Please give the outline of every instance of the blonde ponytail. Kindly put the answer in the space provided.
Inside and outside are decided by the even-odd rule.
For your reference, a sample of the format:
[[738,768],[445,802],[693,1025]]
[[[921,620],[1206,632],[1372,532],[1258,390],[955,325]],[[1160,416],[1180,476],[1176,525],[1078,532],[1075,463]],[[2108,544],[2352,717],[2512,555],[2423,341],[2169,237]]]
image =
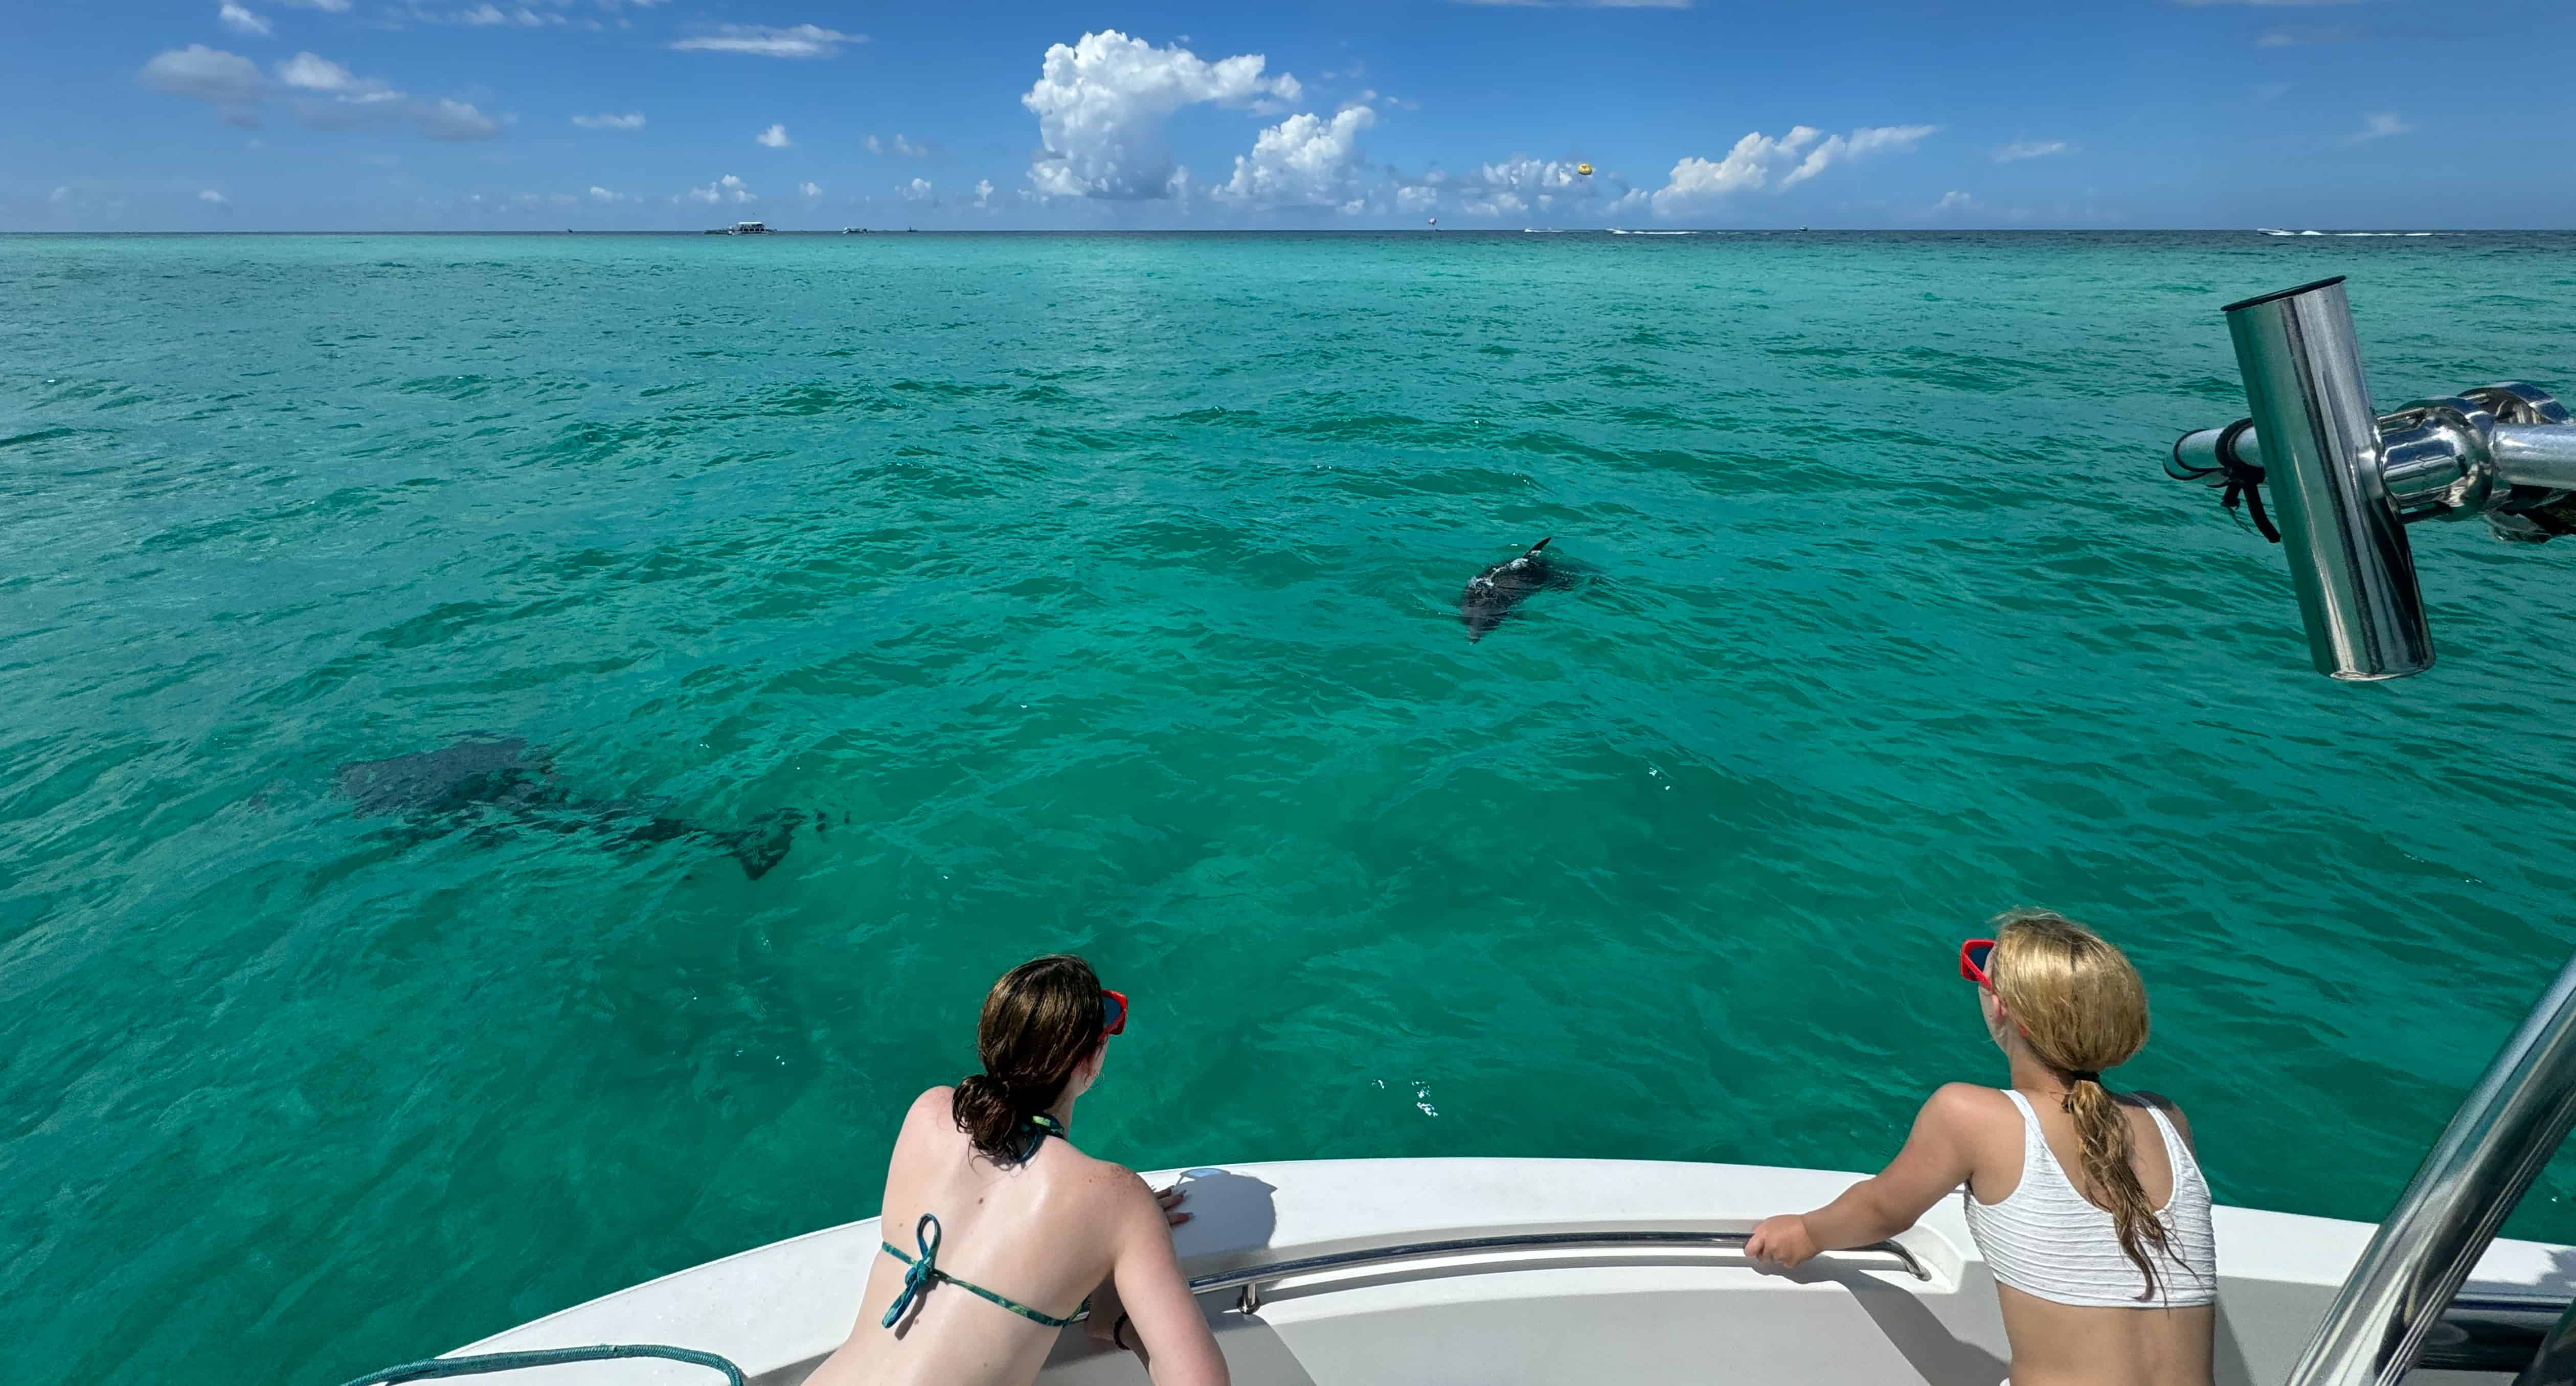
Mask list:
[[2156,1299],[2160,1280],[2148,1250],[2149,1246],[2180,1263],[2132,1165],[2133,1145],[2131,1129],[2116,1100],[2097,1077],[2076,1079],[2070,1085],[2063,1109],[2074,1119],[2087,1178],[2108,1205],[2123,1252],[2140,1271],[2146,1284],[2142,1299]]
[[2182,1264],[2134,1169],[2131,1127],[2100,1073],[2134,1057],[2149,1037],[2148,1009],[2142,980],[2123,952],[2084,926],[2046,911],[2014,911],[1997,918],[1997,942],[1988,964],[1997,995],[2018,1024],[2035,1057],[2068,1081],[2063,1109],[2073,1120],[2086,1176],[2112,1220],[2122,1251],[2139,1270],[2147,1287],[2141,1299],[2157,1299],[2160,1281],[2151,1251]]

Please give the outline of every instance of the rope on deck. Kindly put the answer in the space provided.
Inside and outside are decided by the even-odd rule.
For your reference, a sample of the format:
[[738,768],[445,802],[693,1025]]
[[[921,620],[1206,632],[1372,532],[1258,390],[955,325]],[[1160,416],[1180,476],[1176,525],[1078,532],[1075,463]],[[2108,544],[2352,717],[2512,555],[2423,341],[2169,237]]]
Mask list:
[[714,1354],[663,1345],[641,1344],[633,1345],[606,1345],[429,1359],[384,1369],[348,1382],[344,1386],[384,1386],[388,1384],[622,1358],[658,1358],[706,1367],[722,1374],[730,1386],[745,1386],[745,1375],[733,1362]]

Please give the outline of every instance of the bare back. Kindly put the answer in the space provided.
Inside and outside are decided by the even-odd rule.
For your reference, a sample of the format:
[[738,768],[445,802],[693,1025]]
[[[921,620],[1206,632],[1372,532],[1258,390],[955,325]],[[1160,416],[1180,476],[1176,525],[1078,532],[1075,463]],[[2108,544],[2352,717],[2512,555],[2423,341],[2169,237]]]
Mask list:
[[[1187,1303],[1161,1211],[1139,1177],[1121,1166],[1090,1158],[1063,1139],[1045,1139],[1023,1164],[999,1165],[977,1151],[955,1122],[951,1087],[924,1092],[908,1113],[889,1165],[883,1201],[883,1238],[909,1255],[917,1255],[916,1228],[925,1213],[939,1220],[936,1266],[943,1273],[1057,1319],[1070,1316],[1114,1272],[1119,1292],[1133,1303],[1166,1279]],[[1029,1386],[1060,1336],[1058,1329],[1031,1320],[956,1284],[930,1283],[892,1330],[880,1322],[905,1287],[906,1264],[881,1250],[874,1256],[851,1335],[809,1380],[818,1386]],[[1189,1319],[1203,1338],[1206,1328],[1193,1312]],[[1139,1302],[1137,1323],[1148,1322]]]
[[[2013,1347],[2012,1386],[2211,1386],[2215,1306],[2125,1308],[2063,1304],[1998,1283],[2001,1312]],[[1974,1098],[1959,1103],[1961,1134],[1972,1158],[1968,1195],[1984,1206],[2000,1204],[2020,1186],[2028,1167],[2023,1116],[2001,1090],[1953,1085]],[[2177,1177],[2148,1104],[2162,1107],[2187,1143],[2190,1131],[2179,1110],[2158,1097],[2134,1094],[2121,1097],[2121,1114],[2131,1130],[2131,1166],[2151,1206],[2163,1209],[2173,1197]],[[2072,1120],[2055,1102],[2041,1099],[2030,1102],[2055,1164],[2078,1195],[2099,1208],[2106,1202],[2084,1172],[2080,1142]]]

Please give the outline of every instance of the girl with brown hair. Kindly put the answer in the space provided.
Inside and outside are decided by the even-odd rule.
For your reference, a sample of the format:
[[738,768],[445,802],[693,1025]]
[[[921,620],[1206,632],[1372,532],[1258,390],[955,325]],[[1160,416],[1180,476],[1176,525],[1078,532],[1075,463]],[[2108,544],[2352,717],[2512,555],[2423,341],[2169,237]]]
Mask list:
[[808,1379],[818,1386],[1030,1386],[1066,1324],[1087,1307],[1089,1336],[1143,1356],[1154,1386],[1228,1386],[1228,1370],[1180,1270],[1169,1228],[1185,1220],[1177,1190],[1151,1191],[1132,1171],[1085,1155],[1071,1143],[1073,1105],[1098,1079],[1110,1039],[1125,1028],[1126,997],[1105,989],[1082,958],[1059,954],[1025,963],[998,980],[984,1002],[979,1029],[980,1074],[923,1093],[911,1106],[889,1165],[882,1207],[886,1240],[872,1264],[852,1334]]
[[2089,929],[2052,912],[2015,911],[1997,918],[1997,936],[1962,945],[1961,976],[1976,983],[1987,1031],[2010,1062],[2008,1089],[1949,1083],[1927,1100],[1902,1151],[1886,1169],[1813,1212],[1766,1218],[1747,1245],[1755,1258],[1795,1266],[1823,1250],[1864,1246],[1902,1232],[1950,1190],[1963,1186],[1968,1227],[1997,1284],[2016,1386],[2210,1386],[2216,1274],[2209,1197],[2181,1110],[2155,1094],[2112,1094],[2101,1073],[2135,1056],[2149,1037],[2144,984],[2125,954]]

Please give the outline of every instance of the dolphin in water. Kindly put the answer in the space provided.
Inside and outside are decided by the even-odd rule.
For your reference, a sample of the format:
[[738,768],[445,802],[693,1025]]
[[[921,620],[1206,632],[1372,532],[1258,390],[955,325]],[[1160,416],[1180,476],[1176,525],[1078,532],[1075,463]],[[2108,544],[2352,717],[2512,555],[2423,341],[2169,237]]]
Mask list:
[[1459,616],[1466,627],[1471,645],[1503,622],[1521,602],[1530,595],[1545,588],[1564,585],[1564,577],[1543,553],[1553,536],[1539,540],[1518,557],[1489,566],[1467,582],[1459,603]]
[[707,841],[733,854],[748,879],[759,879],[783,859],[791,844],[796,815],[784,812],[770,815],[748,830],[712,830],[662,815],[631,801],[584,800],[564,789],[554,777],[551,756],[520,739],[469,737],[437,750],[342,764],[335,783],[363,815],[399,815],[426,832],[446,831],[468,817],[498,813],[512,822],[559,832],[594,831],[626,844],[651,844],[689,837]]

